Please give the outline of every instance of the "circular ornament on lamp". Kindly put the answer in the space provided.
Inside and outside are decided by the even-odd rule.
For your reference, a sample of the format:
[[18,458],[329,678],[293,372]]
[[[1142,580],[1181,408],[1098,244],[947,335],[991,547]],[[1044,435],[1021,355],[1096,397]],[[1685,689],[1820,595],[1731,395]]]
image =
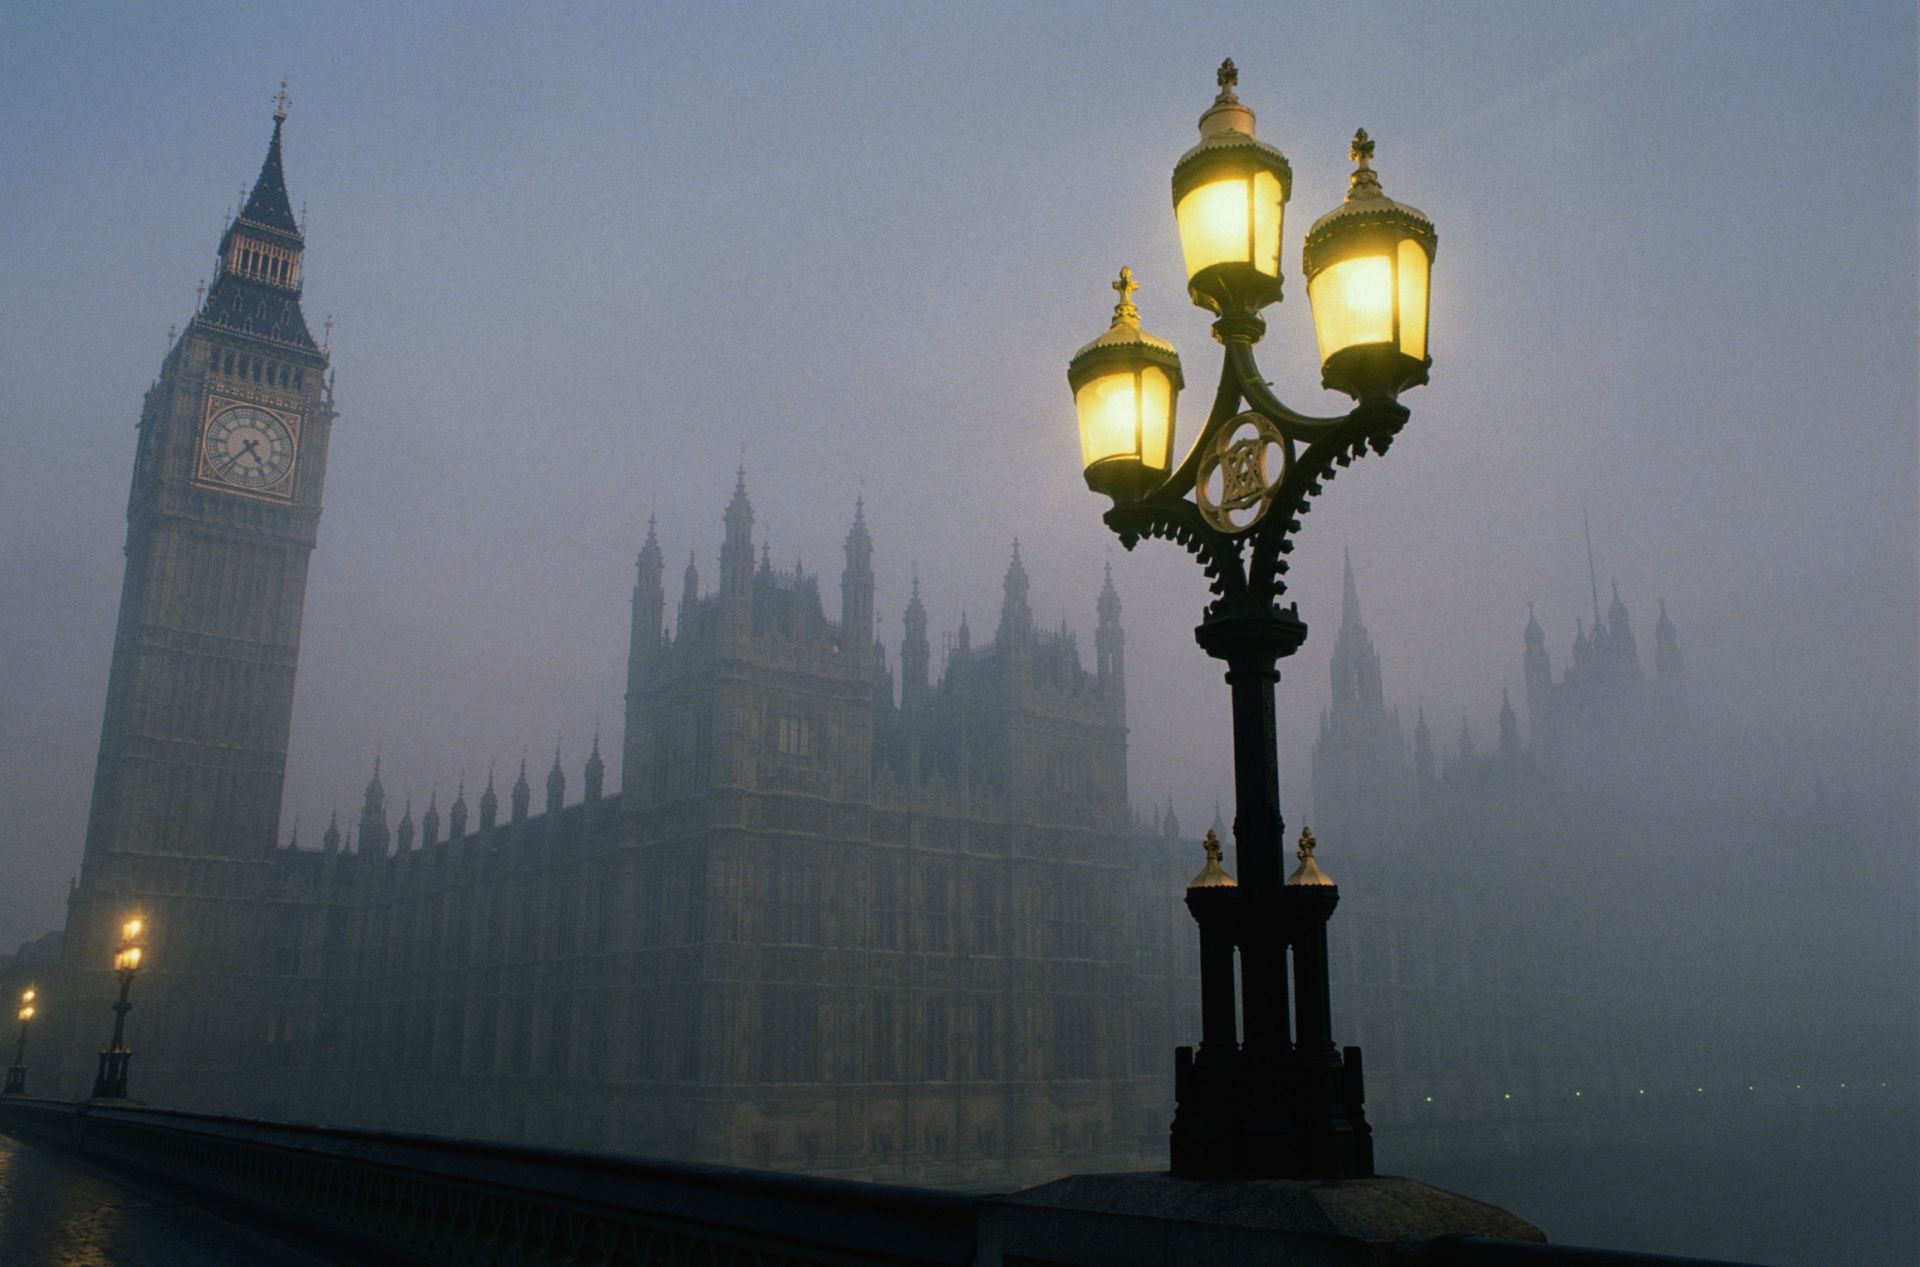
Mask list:
[[1216,530],[1231,535],[1249,531],[1264,518],[1291,466],[1292,454],[1290,443],[1271,420],[1256,411],[1237,415],[1208,442],[1196,470],[1195,497],[1203,518]]

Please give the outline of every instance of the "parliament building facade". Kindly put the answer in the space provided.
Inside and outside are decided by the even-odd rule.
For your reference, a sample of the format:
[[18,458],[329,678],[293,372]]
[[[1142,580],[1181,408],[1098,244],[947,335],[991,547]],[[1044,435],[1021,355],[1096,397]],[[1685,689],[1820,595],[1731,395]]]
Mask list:
[[[278,838],[307,562],[314,542],[334,411],[327,356],[300,313],[303,230],[289,208],[279,115],[253,192],[222,238],[217,278],[144,399],[129,507],[126,570],[85,851],[58,956],[42,973],[46,1038],[35,1091],[84,1096],[116,983],[107,968],[120,918],[139,910],[153,939],[130,1026],[134,1096],[162,1107],[388,1127],[864,1177],[962,1184],[1147,1164],[1164,1157],[1175,1046],[1198,1038],[1197,937],[1180,899],[1203,854],[1172,813],[1137,816],[1128,797],[1124,635],[1111,576],[1095,596],[1092,665],[1071,633],[1036,626],[1016,545],[993,634],[976,646],[964,621],[937,674],[916,582],[893,658],[875,637],[873,540],[855,504],[832,619],[819,577],[757,555],[745,472],[732,491],[714,586],[689,558],[674,601],[653,524],[637,557],[617,795],[597,738],[574,796],[561,763],[476,789],[394,813],[376,763],[356,821],[330,824],[318,850]],[[1409,746],[1387,708],[1349,574],[1348,605],[1314,769],[1314,823],[1349,900],[1333,925],[1340,1038],[1365,1044],[1377,1124],[1427,1122],[1434,1087],[1470,1100],[1525,1069],[1604,1058],[1529,1039],[1498,1013],[1502,990],[1527,988],[1525,954],[1478,913],[1480,894],[1420,840],[1549,802],[1594,713],[1667,705],[1678,688],[1678,649],[1663,625],[1657,690],[1639,682],[1625,616],[1576,647],[1576,668],[1555,681],[1530,631],[1525,666],[1532,739],[1522,744],[1508,708],[1495,756],[1436,765],[1423,721]]]

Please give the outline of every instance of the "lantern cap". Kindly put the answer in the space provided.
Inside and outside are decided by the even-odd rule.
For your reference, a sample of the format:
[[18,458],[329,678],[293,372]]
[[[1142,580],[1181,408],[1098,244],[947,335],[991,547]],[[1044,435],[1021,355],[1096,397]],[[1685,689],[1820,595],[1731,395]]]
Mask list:
[[1082,347],[1075,355],[1074,361],[1097,350],[1126,349],[1144,349],[1173,356],[1177,360],[1177,354],[1171,343],[1144,331],[1131,294],[1141,287],[1134,279],[1130,266],[1120,268],[1118,280],[1108,284],[1120,297],[1114,308],[1112,325],[1105,333]]
[[1078,350],[1070,360],[1068,368],[1069,387],[1075,392],[1116,362],[1138,364],[1143,361],[1158,366],[1166,372],[1176,391],[1184,386],[1179,356],[1172,344],[1143,330],[1130,294],[1140,286],[1133,279],[1130,268],[1122,267],[1118,280],[1109,284],[1121,297],[1115,306],[1113,323],[1107,331]]
[[1177,160],[1173,174],[1173,194],[1175,205],[1195,185],[1201,183],[1200,177],[1211,160],[1222,157],[1245,155],[1277,171],[1284,190],[1290,191],[1291,179],[1290,165],[1280,150],[1255,138],[1255,113],[1237,98],[1234,91],[1239,73],[1230,58],[1217,71],[1218,95],[1199,120],[1200,141]]
[[1317,841],[1309,828],[1304,828],[1300,837],[1297,855],[1300,859],[1300,865],[1285,881],[1286,886],[1334,886],[1334,881],[1319,866],[1313,857]]
[[1188,889],[1196,889],[1220,887],[1237,887],[1237,881],[1224,870],[1222,846],[1216,831],[1210,828],[1202,843],[1207,859],[1201,870],[1188,885]]
[[1350,188],[1343,203],[1315,221],[1306,235],[1303,252],[1304,269],[1310,274],[1318,271],[1318,257],[1330,237],[1347,228],[1391,226],[1422,243],[1431,259],[1437,244],[1437,236],[1431,219],[1423,212],[1409,205],[1387,197],[1371,164],[1375,143],[1364,129],[1358,129],[1350,145],[1350,156],[1356,165],[1350,179]]

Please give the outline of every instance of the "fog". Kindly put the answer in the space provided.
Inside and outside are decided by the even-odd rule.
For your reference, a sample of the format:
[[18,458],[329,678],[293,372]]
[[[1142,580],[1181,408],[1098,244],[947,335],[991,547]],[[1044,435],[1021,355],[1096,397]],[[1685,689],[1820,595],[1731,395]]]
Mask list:
[[1720,1051],[1789,1030],[1796,1063],[1913,1069],[1920,644],[1917,640],[1915,15],[1910,4],[1304,8],[1219,3],[1195,7],[482,8],[456,22],[374,6],[21,12],[0,55],[0,279],[0,692],[9,722],[0,733],[0,947],[55,929],[81,850],[123,559],[124,504],[140,398],[210,266],[227,207],[260,166],[276,83],[288,77],[287,180],[308,213],[305,312],[316,330],[330,313],[339,415],[309,591],[281,838],[351,810],[378,754],[392,806],[561,754],[574,782],[596,727],[617,752],[633,560],[652,515],[673,577],[691,552],[710,583],[737,466],[774,559],[820,571],[831,607],[856,496],[874,533],[881,639],[896,649],[911,577],[919,575],[938,659],[942,631],[991,628],[1012,541],[1019,539],[1039,623],[1091,631],[1103,564],[1111,563],[1128,633],[1132,799],[1201,824],[1230,792],[1225,687],[1190,638],[1204,592],[1198,568],[1160,543],[1119,551],[1081,480],[1064,364],[1107,321],[1113,270],[1133,266],[1143,320],[1185,355],[1184,435],[1197,425],[1219,366],[1204,314],[1187,303],[1166,181],[1229,54],[1261,130],[1294,164],[1283,303],[1259,352],[1283,399],[1313,413],[1340,407],[1320,390],[1297,252],[1302,230],[1344,193],[1347,136],[1369,128],[1384,187],[1437,222],[1432,376],[1399,443],[1330,486],[1305,523],[1289,582],[1313,634],[1279,687],[1283,794],[1292,822],[1311,821],[1307,776],[1349,549],[1392,705],[1491,744],[1503,688],[1521,696],[1521,635],[1532,603],[1558,668],[1591,605],[1583,513],[1603,599],[1616,580],[1649,654],[1656,597],[1679,627],[1699,741],[1684,783],[1598,789],[1642,828],[1603,891],[1639,876],[1647,909],[1585,929],[1600,953],[1634,961],[1656,1040],[1705,1019]]

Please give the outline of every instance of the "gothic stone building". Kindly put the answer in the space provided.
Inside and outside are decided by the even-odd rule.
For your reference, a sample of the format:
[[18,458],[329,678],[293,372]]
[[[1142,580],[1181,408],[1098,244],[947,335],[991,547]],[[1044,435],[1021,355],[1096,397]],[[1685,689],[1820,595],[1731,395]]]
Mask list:
[[393,824],[377,762],[354,832],[330,823],[319,851],[276,843],[301,613],[334,412],[327,358],[300,315],[302,233],[285,192],[279,112],[259,180],[222,240],[216,280],[146,396],[129,505],[128,560],[83,869],[70,900],[61,979],[44,993],[56,1062],[40,1089],[83,1095],[114,982],[105,968],[121,915],[138,909],[152,931],[131,1028],[135,1094],[166,1106],[527,1140],[721,1162],[955,1182],[1120,1164],[1165,1147],[1173,1044],[1196,1033],[1193,933],[1177,900],[1199,849],[1181,845],[1170,813],[1150,831],[1128,811],[1123,632],[1111,577],[1098,595],[1094,666],[1084,665],[1072,633],[1036,628],[1016,545],[993,640],[976,648],[965,623],[937,678],[917,585],[906,609],[897,680],[875,635],[872,545],[861,506],[848,531],[837,621],[827,617],[818,576],[757,560],[744,470],[727,507],[716,589],[704,591],[690,559],[669,630],[663,554],[650,524],[633,593],[620,793],[608,794],[598,738],[572,805],[558,752],[536,815],[524,760],[502,815],[491,773],[470,819],[465,789]]
[[1366,629],[1350,560],[1345,569],[1342,620],[1331,659],[1332,697],[1313,751],[1312,800],[1315,830],[1343,847],[1330,861],[1345,899],[1330,929],[1333,994],[1344,1037],[1366,1052],[1370,1119],[1393,1130],[1434,1132],[1513,1119],[1574,1121],[1637,1111],[1638,1092],[1659,1056],[1647,1049],[1647,1031],[1628,1022],[1647,1009],[1624,979],[1585,951],[1622,941],[1618,930],[1647,881],[1620,846],[1621,811],[1641,793],[1683,777],[1690,732],[1677,630],[1661,605],[1652,676],[1642,668],[1628,613],[1617,592],[1602,619],[1595,585],[1594,627],[1577,629],[1570,665],[1555,678],[1542,628],[1529,610],[1519,667],[1526,693],[1527,734],[1503,693],[1490,748],[1477,747],[1465,718],[1451,754],[1438,754],[1422,707],[1410,735],[1386,700],[1380,657]]

